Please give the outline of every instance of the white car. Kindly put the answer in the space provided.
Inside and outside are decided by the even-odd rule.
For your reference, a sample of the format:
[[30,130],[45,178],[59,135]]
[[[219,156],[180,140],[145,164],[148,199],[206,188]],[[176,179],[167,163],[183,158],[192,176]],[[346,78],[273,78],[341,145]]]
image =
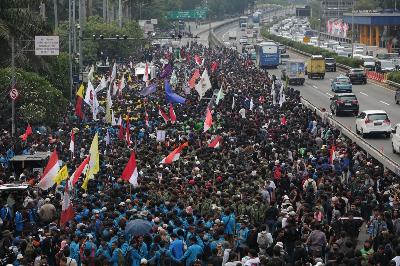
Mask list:
[[373,133],[383,133],[386,137],[390,137],[392,130],[391,126],[391,122],[386,112],[382,110],[365,110],[358,115],[356,119],[356,130],[357,134],[361,134],[363,138],[368,134]]
[[393,130],[392,137],[392,141],[391,139],[393,151],[395,153],[400,153],[400,123],[398,124],[397,124]]
[[239,39],[239,43],[243,45],[243,44],[247,44],[248,42],[248,38],[245,36],[244,36]]

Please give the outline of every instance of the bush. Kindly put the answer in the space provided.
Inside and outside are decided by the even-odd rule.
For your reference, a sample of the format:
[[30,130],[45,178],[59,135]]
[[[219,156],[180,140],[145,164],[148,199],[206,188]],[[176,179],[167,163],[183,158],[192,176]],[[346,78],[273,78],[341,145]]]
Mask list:
[[362,60],[339,56],[335,53],[322,48],[309,45],[299,42],[295,41],[269,33],[264,30],[263,29],[262,33],[265,38],[270,39],[277,42],[282,44],[312,55],[321,55],[327,58],[335,58],[336,62],[350,67],[358,67],[363,64]]
[[389,80],[396,83],[400,83],[400,71],[394,71],[396,72],[391,72],[388,76],[388,80]]
[[[63,96],[61,92],[54,87],[44,78],[33,72],[27,72],[21,69],[16,69],[16,87],[19,92],[19,96],[16,102],[16,123],[23,127],[26,123],[53,125],[57,123],[66,109],[67,101]],[[0,73],[0,123],[6,126],[9,122],[11,111],[11,107],[9,95],[11,80],[11,68],[1,68]]]

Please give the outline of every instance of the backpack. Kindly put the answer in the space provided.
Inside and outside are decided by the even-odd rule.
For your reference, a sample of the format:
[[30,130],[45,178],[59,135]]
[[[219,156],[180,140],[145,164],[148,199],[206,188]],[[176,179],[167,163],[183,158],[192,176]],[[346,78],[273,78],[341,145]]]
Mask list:
[[258,235],[257,243],[261,249],[266,249],[270,246],[271,242],[271,241],[270,237],[269,237],[267,232],[261,232],[259,236]]
[[308,183],[306,189],[306,193],[311,194],[309,193],[314,193],[314,189],[312,181],[308,181],[307,179]]

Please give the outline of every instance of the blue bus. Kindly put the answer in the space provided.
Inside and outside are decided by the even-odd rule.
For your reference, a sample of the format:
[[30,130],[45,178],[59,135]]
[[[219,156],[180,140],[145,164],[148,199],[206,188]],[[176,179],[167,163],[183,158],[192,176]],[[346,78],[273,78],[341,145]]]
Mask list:
[[252,19],[253,23],[255,24],[260,23],[261,15],[259,12],[257,12],[253,14]]
[[280,62],[280,57],[279,46],[277,43],[270,41],[266,41],[268,42],[262,42],[256,45],[256,64],[261,68],[277,68]]

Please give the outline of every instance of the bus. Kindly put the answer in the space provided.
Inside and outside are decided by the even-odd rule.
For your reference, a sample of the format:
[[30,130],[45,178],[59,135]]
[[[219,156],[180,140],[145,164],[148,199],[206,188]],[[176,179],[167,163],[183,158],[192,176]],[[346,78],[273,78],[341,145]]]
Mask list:
[[239,26],[240,28],[242,24],[245,23],[246,23],[247,26],[248,17],[246,16],[241,16],[239,19]]
[[262,42],[256,45],[256,64],[261,68],[277,68],[280,62],[280,57],[279,46],[277,43],[270,41],[266,41],[268,42]]
[[259,12],[255,12],[252,17],[252,20],[254,24],[260,23],[260,19],[261,15]]

